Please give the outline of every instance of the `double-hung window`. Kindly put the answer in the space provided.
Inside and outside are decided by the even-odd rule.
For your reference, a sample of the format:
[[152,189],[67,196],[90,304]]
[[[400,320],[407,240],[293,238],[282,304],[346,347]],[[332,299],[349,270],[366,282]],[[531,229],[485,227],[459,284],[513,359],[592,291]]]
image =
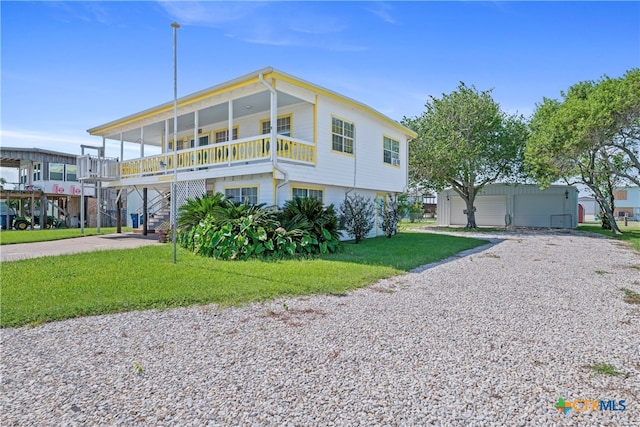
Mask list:
[[64,164],[58,163],[49,163],[49,180],[56,181],[64,181]]
[[314,198],[323,203],[323,190],[319,189],[302,188],[292,187],[292,198]]
[[[228,127],[227,129],[223,129],[215,131],[214,135],[215,139],[215,143],[220,143],[229,141],[229,132]],[[233,138],[234,140],[238,139],[238,134],[239,128],[236,126],[234,126],[233,131]]]
[[224,189],[226,198],[231,198],[235,202],[247,203],[251,205],[255,205],[258,204],[258,188],[254,186],[255,187],[244,187],[228,188]]
[[354,124],[334,117],[332,119],[332,150],[352,154],[353,154],[354,146],[354,137],[355,129]]
[[[287,136],[291,136],[291,115],[287,115],[277,119],[277,131],[276,129],[277,134]],[[261,130],[263,135],[271,133],[271,121],[268,119],[261,121]]]
[[383,139],[383,159],[384,163],[398,166],[400,165],[399,148],[399,141],[397,141],[385,136]]

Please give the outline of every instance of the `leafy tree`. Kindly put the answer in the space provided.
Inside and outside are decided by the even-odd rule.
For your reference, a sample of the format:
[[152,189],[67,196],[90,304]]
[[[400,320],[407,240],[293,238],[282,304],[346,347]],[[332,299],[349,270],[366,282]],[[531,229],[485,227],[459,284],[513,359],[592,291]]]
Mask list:
[[627,72],[624,77],[616,79],[605,77],[597,82],[589,81],[577,83],[561,94],[562,100],[545,98],[537,107],[531,120],[531,136],[525,151],[525,164],[531,175],[544,187],[559,179],[569,183],[580,183],[586,185],[592,192],[602,211],[604,228],[609,228],[615,233],[620,233],[613,214],[613,188],[624,182],[632,182],[640,186],[640,69],[634,69]]
[[509,180],[518,176],[522,170],[523,149],[529,133],[522,116],[508,115],[502,111],[491,95],[491,91],[478,92],[474,86],[469,87],[461,82],[456,91],[444,95],[439,99],[432,97],[425,103],[426,111],[420,116],[403,119],[403,124],[417,132],[419,136],[410,142],[410,171],[413,181],[437,192],[449,186],[466,202],[467,228],[476,228],[474,200],[477,194],[484,186],[490,183]]
[[364,239],[374,226],[375,214],[375,206],[372,200],[361,195],[348,195],[340,206],[339,210],[340,216],[340,223],[343,229],[358,243]]

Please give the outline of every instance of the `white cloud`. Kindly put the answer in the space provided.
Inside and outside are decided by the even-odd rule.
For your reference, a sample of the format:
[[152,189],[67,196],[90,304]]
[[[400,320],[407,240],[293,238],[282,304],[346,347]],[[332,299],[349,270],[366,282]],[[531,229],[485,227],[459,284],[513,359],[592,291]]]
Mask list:
[[[348,19],[336,15],[333,8],[327,9],[324,3],[316,4],[306,3],[303,9],[298,2],[218,2],[207,1],[192,2],[159,1],[159,3],[170,16],[182,25],[205,26],[219,28],[226,37],[253,44],[293,47],[308,47],[332,51],[365,51],[368,47],[337,38],[337,34],[343,36],[350,26]],[[336,38],[328,37],[336,34]]]
[[397,23],[396,19],[392,16],[391,12],[393,11],[393,7],[387,3],[383,2],[374,2],[372,7],[365,9],[375,15],[385,22],[391,24],[395,24]]

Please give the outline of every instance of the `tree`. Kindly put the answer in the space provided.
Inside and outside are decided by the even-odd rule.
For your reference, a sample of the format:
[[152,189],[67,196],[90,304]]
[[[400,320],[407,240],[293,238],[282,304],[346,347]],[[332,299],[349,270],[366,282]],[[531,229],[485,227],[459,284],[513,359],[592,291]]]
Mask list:
[[578,183],[586,185],[592,192],[601,209],[603,216],[603,228],[609,228],[615,233],[620,233],[613,212],[613,188],[625,182],[631,182],[640,185],[640,69],[634,69],[627,72],[624,77],[617,79],[606,77],[597,82],[589,81],[577,83],[561,94],[562,100],[543,98],[543,102],[537,105],[531,120],[531,135],[525,151],[525,165],[531,175],[544,187],[559,179],[571,184]]
[[487,184],[499,181],[507,181],[517,177],[522,170],[523,152],[528,133],[523,117],[504,113],[493,99],[490,91],[478,92],[474,86],[468,87],[461,82],[456,91],[444,95],[439,99],[431,96],[425,106],[426,110],[421,116],[403,119],[403,124],[417,132],[419,136],[410,142],[410,172],[414,181],[437,192],[450,185],[466,203],[467,228],[476,228],[474,200],[479,191]]
[[383,231],[388,238],[390,238],[398,233],[398,224],[400,220],[398,198],[390,193],[388,199],[381,208],[382,210],[382,227]]

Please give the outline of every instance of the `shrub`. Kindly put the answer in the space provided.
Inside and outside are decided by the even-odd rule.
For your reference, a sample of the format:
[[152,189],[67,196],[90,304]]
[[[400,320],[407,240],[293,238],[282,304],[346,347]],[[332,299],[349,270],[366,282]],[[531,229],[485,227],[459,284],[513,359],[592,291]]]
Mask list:
[[[272,208],[261,205],[250,205],[246,203],[235,203],[223,197],[213,204],[200,198],[200,202],[192,201],[194,206],[207,206],[208,212],[197,224],[179,229],[178,240],[181,246],[198,254],[226,260],[244,260],[252,257],[281,258],[302,254],[334,252],[338,246],[337,219],[332,207],[326,209],[314,202],[303,201],[290,204],[288,209],[281,213]],[[203,209],[193,209],[200,215]]]
[[375,206],[373,201],[360,195],[347,196],[340,206],[340,223],[343,229],[358,243],[364,239],[374,226],[375,210]]
[[311,240],[308,245],[305,245],[306,251],[312,253],[320,253],[335,252],[339,246],[339,238],[340,238],[338,221],[333,204],[326,207],[324,207],[321,201],[314,198],[296,198],[286,202],[280,215],[280,220],[282,227],[288,230],[299,229],[307,233]]
[[390,194],[388,200],[382,208],[382,228],[385,235],[389,238],[398,233],[399,213],[398,203],[397,198]]

